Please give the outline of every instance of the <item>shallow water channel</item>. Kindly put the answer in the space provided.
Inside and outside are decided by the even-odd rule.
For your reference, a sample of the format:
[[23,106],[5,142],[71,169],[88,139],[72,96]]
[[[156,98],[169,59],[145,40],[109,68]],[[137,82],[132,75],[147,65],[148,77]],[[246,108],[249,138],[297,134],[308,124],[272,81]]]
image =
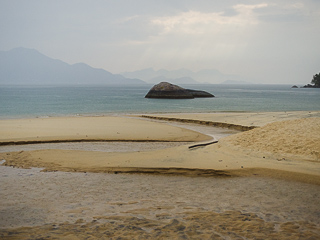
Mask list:
[[[115,152],[126,152],[149,151],[159,149],[163,149],[187,144],[191,144],[187,142],[115,142],[109,141],[111,142],[86,142],[52,143],[33,144],[21,145],[16,145],[0,146],[0,152],[6,152],[27,151],[47,149],[77,150],[88,151]],[[153,120],[149,120],[152,121],[163,122],[173,126],[189,129],[195,131],[211,136],[216,140],[236,133],[240,131],[225,128],[221,128],[209,126],[193,124],[185,123],[178,123],[161,121]]]

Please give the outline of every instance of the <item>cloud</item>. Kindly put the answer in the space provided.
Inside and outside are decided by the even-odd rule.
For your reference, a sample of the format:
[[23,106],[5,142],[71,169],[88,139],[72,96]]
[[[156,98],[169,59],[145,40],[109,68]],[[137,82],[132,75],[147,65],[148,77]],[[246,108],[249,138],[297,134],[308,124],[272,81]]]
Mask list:
[[243,14],[247,14],[251,15],[253,10],[261,8],[264,8],[268,6],[268,4],[264,3],[260,3],[262,4],[248,5],[242,4],[238,4],[232,7],[236,10],[236,11]]
[[224,62],[228,62],[231,57],[238,61],[248,49],[248,44],[250,44],[250,40],[259,27],[259,15],[255,10],[267,7],[266,3],[251,5],[237,4],[232,6],[234,14],[228,14],[223,10],[206,12],[193,10],[179,12],[170,16],[163,16],[150,18],[150,25],[157,29],[147,38],[145,48],[149,56],[156,56],[162,60],[166,65],[162,67],[173,68],[177,68],[181,65],[192,68],[210,67],[211,63],[220,64]]
[[313,24],[313,19],[318,18],[320,13],[319,8],[315,4],[314,6],[311,4],[307,5],[302,2],[285,2],[279,1],[276,3],[269,4],[269,6],[265,8],[257,10],[258,15],[261,22],[275,24],[280,23],[278,24],[286,23],[290,24],[301,23],[311,20],[310,24]]
[[255,25],[259,23],[258,19],[254,11],[255,9],[267,7],[269,5],[265,4],[247,5],[239,4],[232,7],[237,13],[231,16],[226,15],[224,11],[207,13],[205,12],[193,11],[181,12],[177,15],[173,16],[158,17],[151,20],[151,23],[157,26],[162,26],[162,34],[167,34],[172,32],[188,34],[205,34],[209,32],[215,32],[223,28],[232,27],[230,28],[246,27],[249,25]]
[[219,1],[205,0],[195,1],[191,0],[157,1],[144,0],[132,1],[128,0],[108,1],[79,1],[75,0],[63,1],[13,0],[15,1],[2,1],[0,10],[1,50],[7,50],[20,46],[34,48],[51,57],[60,59],[70,63],[85,62],[95,67],[104,68],[112,72],[130,71],[148,67],[173,69],[180,68],[189,68],[193,70],[199,70],[203,68],[216,68],[223,72],[243,75],[258,79],[262,82],[304,81],[306,77],[319,71],[320,55],[319,40],[320,0],[243,0]]

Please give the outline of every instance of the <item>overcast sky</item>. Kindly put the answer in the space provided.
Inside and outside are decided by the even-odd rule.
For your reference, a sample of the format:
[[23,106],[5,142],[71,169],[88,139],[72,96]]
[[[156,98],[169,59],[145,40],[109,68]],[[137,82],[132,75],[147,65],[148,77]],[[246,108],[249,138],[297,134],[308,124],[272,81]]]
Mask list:
[[164,68],[170,70],[185,68],[195,71],[203,69],[216,69],[227,74],[236,74],[246,77],[249,81],[257,83],[274,83],[303,84],[310,82],[313,75],[320,72],[320,0],[232,0],[228,1],[214,0],[94,0],[87,1],[72,0],[0,0],[0,50],[9,50],[16,47],[33,48],[50,57],[59,59],[71,64],[81,62],[116,73],[152,67],[156,70]]

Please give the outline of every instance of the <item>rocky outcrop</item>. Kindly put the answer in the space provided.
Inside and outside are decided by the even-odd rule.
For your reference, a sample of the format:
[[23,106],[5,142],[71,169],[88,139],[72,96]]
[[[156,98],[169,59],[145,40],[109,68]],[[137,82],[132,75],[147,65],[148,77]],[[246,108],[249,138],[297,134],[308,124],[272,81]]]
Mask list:
[[208,98],[213,97],[215,96],[205,91],[197,90],[186,89],[188,92],[192,94],[194,98]]
[[187,90],[176,85],[171,84],[167,82],[162,82],[152,87],[145,97],[148,98],[160,98],[179,99],[190,99],[194,98],[192,94],[188,91]]
[[320,86],[313,85],[309,84],[306,85],[302,87],[305,88],[320,88]]
[[156,98],[177,99],[186,99],[201,98],[214,97],[214,95],[204,91],[185,89],[179,86],[166,82],[162,82],[152,87],[145,97],[146,98]]

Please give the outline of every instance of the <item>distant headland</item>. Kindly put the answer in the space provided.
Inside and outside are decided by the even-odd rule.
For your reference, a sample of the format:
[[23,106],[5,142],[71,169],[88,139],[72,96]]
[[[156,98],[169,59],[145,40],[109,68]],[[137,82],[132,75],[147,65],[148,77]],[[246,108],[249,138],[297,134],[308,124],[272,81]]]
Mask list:
[[308,84],[303,87],[304,88],[320,88],[320,73],[314,75],[312,80],[311,83],[312,84]]
[[[320,73],[319,73],[314,75],[312,81],[311,79],[311,84],[307,84],[300,88],[320,88]],[[298,86],[297,85],[293,85],[292,88],[298,88]]]

